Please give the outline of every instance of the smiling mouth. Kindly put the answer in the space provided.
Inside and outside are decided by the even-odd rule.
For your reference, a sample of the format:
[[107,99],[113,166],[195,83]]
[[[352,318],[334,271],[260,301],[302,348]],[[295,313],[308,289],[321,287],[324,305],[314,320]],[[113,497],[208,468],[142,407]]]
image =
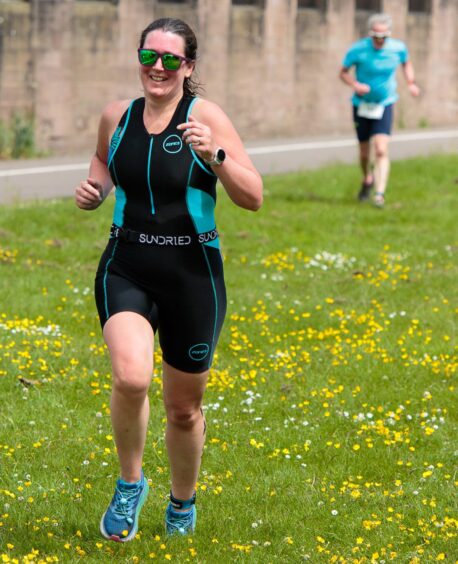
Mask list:
[[153,75],[149,75],[149,79],[150,78],[155,82],[162,82],[166,80],[166,77]]

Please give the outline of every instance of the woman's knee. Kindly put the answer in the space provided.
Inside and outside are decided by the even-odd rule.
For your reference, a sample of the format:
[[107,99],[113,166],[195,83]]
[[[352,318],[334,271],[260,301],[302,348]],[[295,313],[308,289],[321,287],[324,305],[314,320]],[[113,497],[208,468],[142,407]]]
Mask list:
[[112,356],[113,380],[113,386],[116,391],[124,395],[135,396],[141,396],[146,394],[149,388],[153,366],[152,361],[148,361],[133,354],[124,353]]
[[191,429],[202,421],[203,417],[202,411],[200,405],[194,405],[175,403],[165,405],[168,423],[185,430]]

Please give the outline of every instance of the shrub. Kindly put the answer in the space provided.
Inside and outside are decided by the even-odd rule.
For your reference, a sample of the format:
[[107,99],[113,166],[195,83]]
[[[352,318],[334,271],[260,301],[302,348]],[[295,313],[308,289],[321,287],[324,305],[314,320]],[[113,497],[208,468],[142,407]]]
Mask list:
[[35,145],[34,124],[33,117],[26,115],[14,113],[8,123],[0,119],[0,158],[30,158],[39,155]]

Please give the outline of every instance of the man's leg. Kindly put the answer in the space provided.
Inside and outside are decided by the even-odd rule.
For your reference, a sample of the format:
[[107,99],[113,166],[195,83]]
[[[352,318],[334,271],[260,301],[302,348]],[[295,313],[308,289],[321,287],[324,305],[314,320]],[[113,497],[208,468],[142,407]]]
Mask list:
[[389,135],[385,134],[377,134],[372,139],[374,144],[375,152],[374,180],[375,186],[374,203],[378,206],[383,206],[385,193],[388,181],[390,168],[390,164],[388,148],[389,142]]
[[359,201],[364,201],[368,199],[372,188],[374,183],[374,179],[372,171],[371,155],[370,154],[371,150],[371,146],[370,141],[360,141],[359,146],[359,150],[360,166],[362,171],[363,179],[358,197]]
[[359,161],[363,177],[360,190],[358,196],[359,201],[364,201],[368,199],[374,182],[372,171],[370,134],[371,132],[371,121],[358,115],[358,109],[354,105],[353,110],[353,120],[359,144]]

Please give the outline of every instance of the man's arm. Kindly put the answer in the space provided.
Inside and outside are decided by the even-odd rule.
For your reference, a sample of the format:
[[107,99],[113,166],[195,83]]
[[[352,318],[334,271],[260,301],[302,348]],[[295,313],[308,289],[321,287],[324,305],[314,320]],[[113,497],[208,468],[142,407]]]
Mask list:
[[358,82],[353,76],[351,72],[350,73],[350,68],[342,67],[339,74],[339,78],[346,84],[351,87],[358,96],[362,96],[370,91],[370,86],[366,84]]
[[415,75],[414,68],[412,62],[409,60],[402,64],[403,73],[407,83],[409,90],[410,94],[414,97],[418,97],[420,94],[420,89],[415,81]]

